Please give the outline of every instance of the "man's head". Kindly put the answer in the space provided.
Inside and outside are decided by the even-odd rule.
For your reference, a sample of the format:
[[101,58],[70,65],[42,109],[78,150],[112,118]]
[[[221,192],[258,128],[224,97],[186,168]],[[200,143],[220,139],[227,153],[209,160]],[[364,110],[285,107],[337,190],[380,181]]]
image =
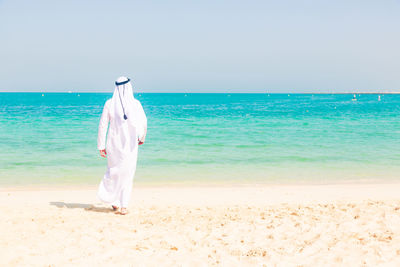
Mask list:
[[126,84],[130,82],[130,79],[124,76],[122,76],[118,78],[116,82],[115,81],[116,86],[118,86]]

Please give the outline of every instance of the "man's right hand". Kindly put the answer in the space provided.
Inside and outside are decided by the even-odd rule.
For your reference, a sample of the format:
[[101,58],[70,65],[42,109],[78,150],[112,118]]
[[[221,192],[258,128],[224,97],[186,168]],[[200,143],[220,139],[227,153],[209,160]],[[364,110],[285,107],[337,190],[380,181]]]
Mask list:
[[106,154],[106,149],[102,150],[100,150],[100,154],[102,158],[103,157],[106,158],[107,152]]

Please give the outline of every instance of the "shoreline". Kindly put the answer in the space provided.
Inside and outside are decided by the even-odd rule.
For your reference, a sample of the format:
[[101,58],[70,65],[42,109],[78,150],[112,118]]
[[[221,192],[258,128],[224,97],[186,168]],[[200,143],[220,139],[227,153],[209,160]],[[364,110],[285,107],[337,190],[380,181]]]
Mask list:
[[[176,182],[133,182],[133,188],[189,188],[193,187],[208,188],[244,187],[287,187],[298,186],[302,187],[307,186],[352,186],[375,185],[400,185],[400,181],[394,179],[392,180],[348,180],[326,181],[314,181],[278,182],[261,182],[255,181],[251,182],[235,181],[224,181],[212,182],[208,181],[200,182],[196,181]],[[101,180],[97,183],[48,183],[26,184],[0,184],[0,192],[15,191],[57,190],[58,191],[67,189],[72,190],[92,190],[97,188]]]

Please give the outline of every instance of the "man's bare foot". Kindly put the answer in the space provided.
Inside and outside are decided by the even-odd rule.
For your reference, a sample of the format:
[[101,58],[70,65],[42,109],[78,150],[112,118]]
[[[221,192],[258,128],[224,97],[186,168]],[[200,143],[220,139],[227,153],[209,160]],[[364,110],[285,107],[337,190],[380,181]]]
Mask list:
[[128,214],[127,208],[121,208],[120,212],[119,213],[119,214],[124,215]]

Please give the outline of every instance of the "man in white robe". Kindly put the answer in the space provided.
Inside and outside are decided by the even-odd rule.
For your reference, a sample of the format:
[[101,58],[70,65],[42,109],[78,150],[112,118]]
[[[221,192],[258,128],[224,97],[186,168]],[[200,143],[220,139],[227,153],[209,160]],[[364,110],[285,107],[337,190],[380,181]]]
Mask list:
[[136,168],[138,149],[138,145],[144,144],[147,130],[147,119],[140,102],[134,98],[130,79],[121,76],[115,83],[116,85],[113,96],[105,104],[99,125],[98,138],[98,148],[102,157],[107,157],[107,162],[108,168],[100,184],[98,191],[98,198],[104,202],[111,204],[114,210],[121,214],[126,214],[129,201],[131,195],[133,180]]

